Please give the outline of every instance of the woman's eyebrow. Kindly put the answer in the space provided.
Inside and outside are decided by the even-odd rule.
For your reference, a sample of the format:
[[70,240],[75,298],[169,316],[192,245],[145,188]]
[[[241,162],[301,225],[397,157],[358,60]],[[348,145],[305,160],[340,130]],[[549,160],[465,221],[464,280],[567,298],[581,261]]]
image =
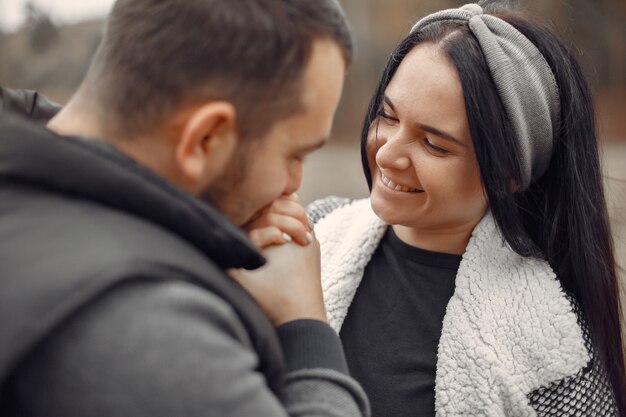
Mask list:
[[384,95],[383,99],[385,103],[389,105],[394,112],[396,112],[395,105],[394,107],[393,103],[390,98],[386,95]]
[[454,142],[459,145],[463,147],[467,147],[467,145],[462,141],[454,136],[433,127],[419,123],[416,123],[416,126],[420,129],[431,133],[443,139]]
[[[443,139],[448,140],[454,142],[460,146],[467,147],[467,145],[462,141],[454,136],[434,127],[426,125],[419,123],[414,124],[420,129],[431,133],[442,138]],[[396,109],[391,99],[386,95],[384,95],[384,101],[393,111],[397,113]]]

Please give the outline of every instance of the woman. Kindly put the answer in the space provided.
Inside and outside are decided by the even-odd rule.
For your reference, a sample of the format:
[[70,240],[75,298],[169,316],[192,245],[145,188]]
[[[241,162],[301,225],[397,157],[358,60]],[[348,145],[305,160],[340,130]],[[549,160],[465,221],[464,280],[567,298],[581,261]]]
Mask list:
[[362,162],[372,197],[359,201],[331,198],[314,203],[309,209],[322,250],[322,282],[329,321],[342,337],[351,372],[369,394],[374,416],[434,415],[443,416],[626,416],[626,392],[617,277],[601,178],[591,96],[578,63],[551,31],[513,12],[484,10],[476,4],[437,13],[420,20],[392,54],[370,105],[362,134]]

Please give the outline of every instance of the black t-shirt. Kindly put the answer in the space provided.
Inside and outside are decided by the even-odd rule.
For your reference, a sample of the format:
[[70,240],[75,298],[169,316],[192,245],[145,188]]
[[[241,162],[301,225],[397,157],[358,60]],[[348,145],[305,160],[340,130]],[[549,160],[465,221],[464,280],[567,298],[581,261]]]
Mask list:
[[340,333],[351,374],[360,382],[370,399],[373,417],[412,416],[435,416],[434,390],[438,343],[441,335],[443,317],[448,303],[454,291],[456,275],[462,256],[430,252],[407,245],[399,239],[390,227],[365,270],[363,279],[348,312]]

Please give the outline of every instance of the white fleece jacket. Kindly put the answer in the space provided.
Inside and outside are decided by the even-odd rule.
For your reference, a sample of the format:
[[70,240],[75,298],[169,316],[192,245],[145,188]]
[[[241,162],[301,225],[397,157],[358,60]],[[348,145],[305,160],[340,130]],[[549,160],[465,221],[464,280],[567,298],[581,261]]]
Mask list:
[[[457,273],[455,291],[447,307],[439,346],[435,388],[437,416],[537,416],[536,412],[529,403],[528,395],[535,390],[577,373],[589,363],[590,359],[576,315],[558,280],[546,261],[518,256],[503,240],[491,215],[487,214],[474,231]],[[355,201],[335,210],[319,221],[315,227],[322,251],[322,282],[329,319],[335,330],[339,331],[362,278],[365,269],[386,230],[386,225],[372,212],[369,199]]]

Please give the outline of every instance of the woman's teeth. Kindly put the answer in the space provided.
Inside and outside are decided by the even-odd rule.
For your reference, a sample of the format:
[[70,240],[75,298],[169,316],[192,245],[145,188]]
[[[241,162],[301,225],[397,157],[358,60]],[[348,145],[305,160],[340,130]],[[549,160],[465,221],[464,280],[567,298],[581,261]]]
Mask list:
[[385,176],[381,174],[382,180],[386,187],[392,190],[396,191],[414,193],[420,192],[421,191],[407,186],[400,185],[395,183]]

